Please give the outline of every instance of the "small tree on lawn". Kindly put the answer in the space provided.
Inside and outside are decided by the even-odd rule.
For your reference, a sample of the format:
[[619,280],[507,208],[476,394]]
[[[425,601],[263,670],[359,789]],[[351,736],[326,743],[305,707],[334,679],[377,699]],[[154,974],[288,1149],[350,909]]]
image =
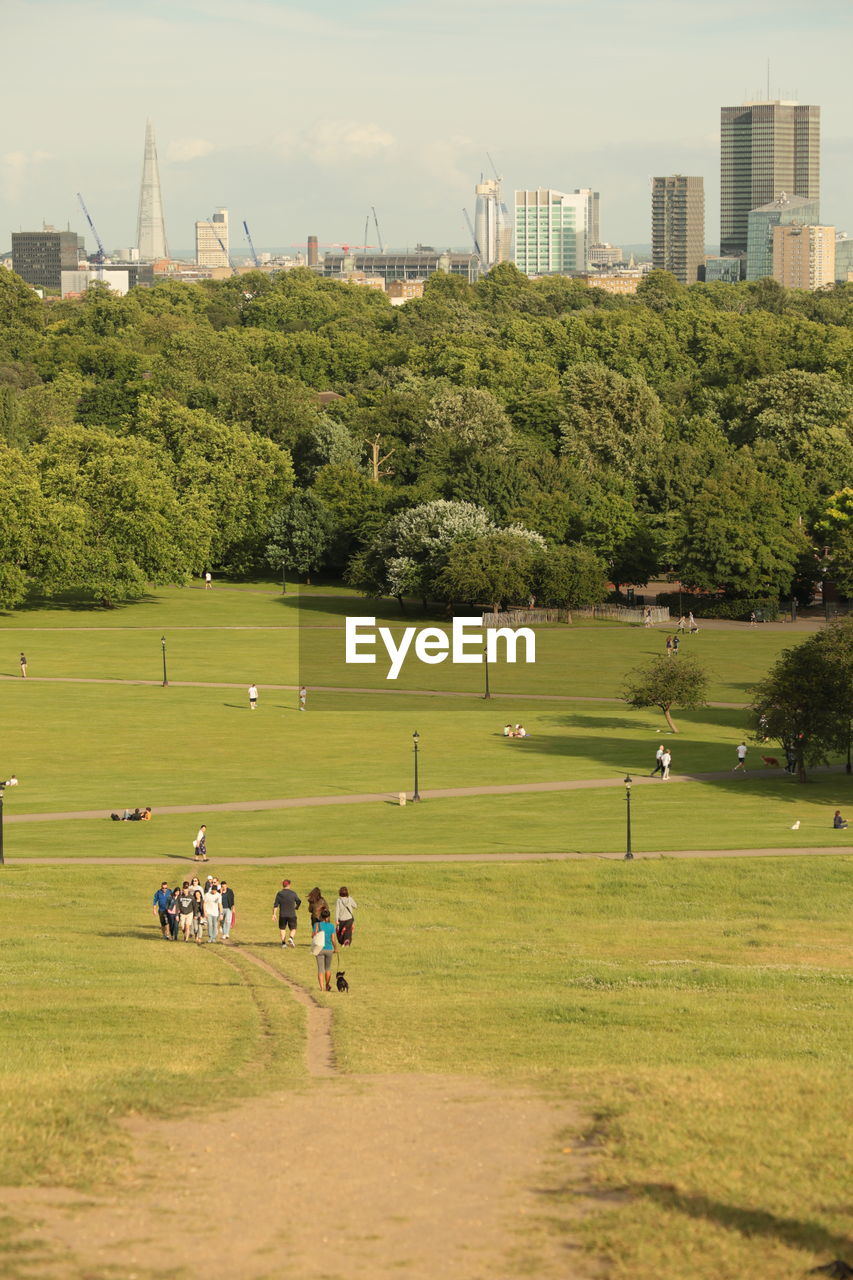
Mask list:
[[678,730],[669,712],[674,705],[690,711],[705,705],[705,695],[707,684],[707,676],[703,668],[693,659],[685,657],[674,657],[659,656],[643,667],[636,669],[627,676],[623,694],[624,699],[632,708],[658,707],[663,713],[671,731],[676,734]]

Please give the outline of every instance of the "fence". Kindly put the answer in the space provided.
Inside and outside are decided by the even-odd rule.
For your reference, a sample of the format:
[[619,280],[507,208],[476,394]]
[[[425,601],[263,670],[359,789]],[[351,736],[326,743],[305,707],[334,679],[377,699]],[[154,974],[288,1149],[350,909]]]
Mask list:
[[510,627],[515,628],[526,625],[549,623],[571,624],[574,616],[588,618],[613,620],[641,625],[646,614],[650,615],[652,623],[668,623],[671,617],[669,609],[661,606],[651,606],[646,608],[615,605],[601,605],[588,608],[571,610],[550,608],[519,609],[496,613],[492,612],[484,613],[482,618],[484,627]]

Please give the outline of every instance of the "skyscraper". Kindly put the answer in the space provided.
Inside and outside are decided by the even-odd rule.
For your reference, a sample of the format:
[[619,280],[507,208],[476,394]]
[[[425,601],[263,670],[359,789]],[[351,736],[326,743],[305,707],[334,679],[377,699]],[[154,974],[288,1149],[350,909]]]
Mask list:
[[690,284],[697,281],[704,258],[704,178],[678,175],[652,178],[652,251],[654,268],[671,272],[682,284]]
[[586,258],[585,225],[587,203],[585,196],[541,188],[533,190],[517,190],[515,194],[515,262],[521,272],[530,275],[561,274],[583,270]]
[[476,185],[475,232],[480,252],[482,270],[487,271],[500,262],[507,261],[510,255],[512,231],[508,210],[502,200],[500,178],[482,180]]
[[600,245],[600,193],[589,189],[575,189],[574,194],[581,195],[586,198],[585,234],[586,238],[587,265],[591,265],[589,253],[591,245]]
[[144,159],[139,204],[137,240],[140,260],[149,262],[168,256],[156,145],[152,123],[147,120],[146,127]]
[[778,282],[788,288],[814,290],[833,284],[835,279],[835,228],[830,226],[776,225],[773,229],[773,275]]
[[819,200],[820,107],[785,101],[748,102],[738,107],[722,107],[721,115],[721,256],[747,253],[749,212],[775,200],[784,192],[812,200]]
[[196,261],[199,266],[214,267],[228,267],[230,250],[228,212],[226,208],[218,208],[209,221],[197,221],[195,225],[196,247]]

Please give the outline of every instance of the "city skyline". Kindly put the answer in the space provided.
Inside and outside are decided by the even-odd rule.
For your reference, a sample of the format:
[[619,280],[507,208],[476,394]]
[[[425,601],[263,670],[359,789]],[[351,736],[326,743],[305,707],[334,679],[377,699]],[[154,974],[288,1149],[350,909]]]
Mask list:
[[[585,186],[601,192],[601,236],[612,243],[650,243],[650,178],[658,172],[700,174],[705,178],[708,244],[718,240],[720,107],[766,95],[766,57],[771,56],[770,93],[822,106],[822,214],[828,223],[853,230],[853,141],[844,57],[849,8],[835,2],[807,14],[794,4],[678,5],[657,0],[639,16],[629,5],[606,0],[586,29],[580,4],[535,0],[523,7],[514,0],[435,5],[352,3],[328,0],[317,15],[296,4],[252,2],[238,12],[218,0],[151,1],[141,14],[125,0],[58,3],[54,0],[9,0],[5,26],[13,47],[36,52],[11,60],[0,93],[6,119],[15,122],[0,153],[0,250],[8,249],[11,230],[36,230],[45,222],[83,232],[75,193],[81,190],[108,249],[135,243],[141,141],[148,116],[156,130],[166,224],[171,245],[190,251],[196,224],[218,207],[230,208],[236,229],[247,219],[257,247],[302,245],[311,233],[323,243],[362,243],[366,216],[375,205],[386,245],[468,246],[462,207],[474,213],[474,187],[494,154],[506,193],[543,186],[569,192]],[[738,18],[738,46],[732,50],[727,14]],[[500,20],[484,25],[486,7]],[[650,59],[662,74],[650,78]]]

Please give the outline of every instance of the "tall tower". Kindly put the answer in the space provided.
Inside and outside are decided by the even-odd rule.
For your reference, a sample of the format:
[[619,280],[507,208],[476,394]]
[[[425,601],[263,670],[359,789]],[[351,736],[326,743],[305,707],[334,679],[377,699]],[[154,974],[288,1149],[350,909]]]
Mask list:
[[501,197],[501,179],[482,180],[475,187],[476,200],[475,211],[475,232],[481,253],[481,267],[485,273],[498,263],[509,260],[510,255],[512,231],[508,210]]
[[671,272],[683,284],[696,283],[704,258],[704,178],[679,175],[671,175],[652,178],[652,247],[654,268]]
[[515,191],[515,263],[521,272],[528,275],[565,274],[583,270],[586,260],[586,233],[587,200],[585,196],[541,188]]
[[738,107],[722,107],[721,115],[721,256],[735,256],[747,253],[749,212],[766,205],[785,193],[818,201],[820,184],[820,107],[779,100],[746,103]]
[[137,241],[140,260],[149,262],[168,256],[155,137],[152,122],[146,121],[146,127],[144,159],[139,203]]
[[196,261],[198,265],[208,267],[228,267],[230,248],[228,210],[220,206],[209,221],[197,221],[195,225],[196,247]]

